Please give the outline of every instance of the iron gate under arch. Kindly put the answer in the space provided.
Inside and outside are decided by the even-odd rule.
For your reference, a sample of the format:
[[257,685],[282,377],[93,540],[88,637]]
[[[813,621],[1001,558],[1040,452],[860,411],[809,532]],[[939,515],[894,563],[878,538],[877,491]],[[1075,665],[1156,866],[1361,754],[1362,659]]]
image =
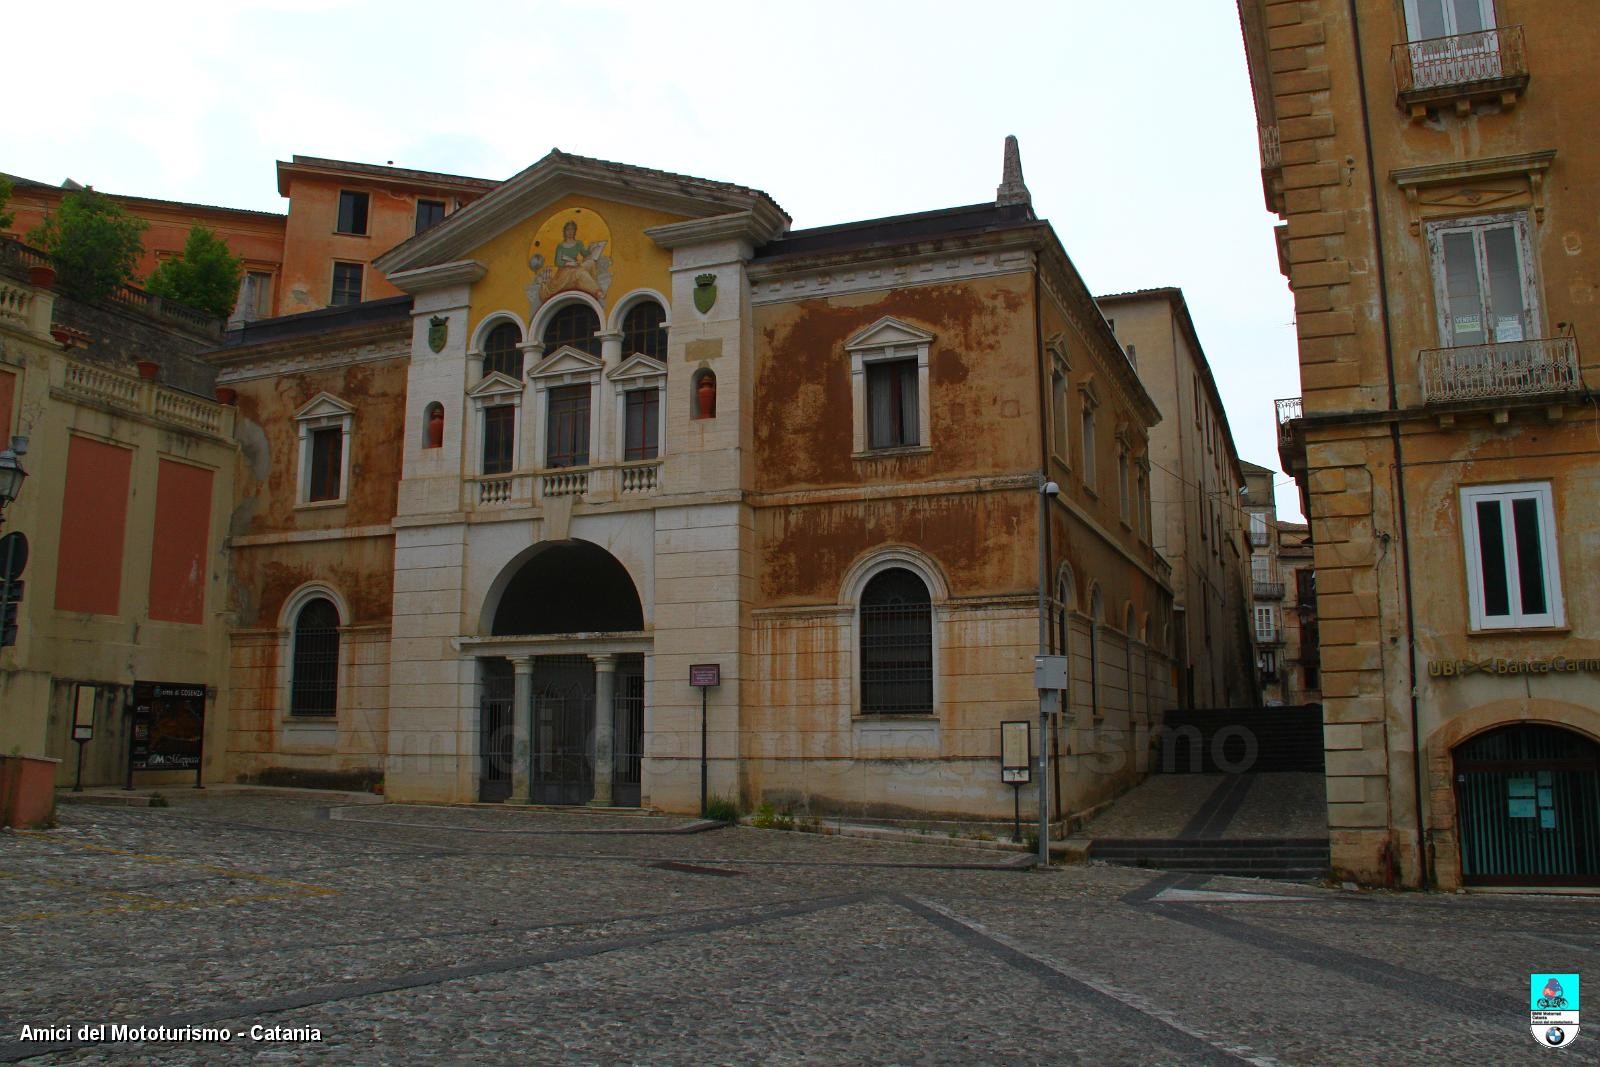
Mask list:
[[1600,885],[1600,745],[1572,731],[1549,725],[1518,724],[1490,730],[1461,744],[1453,752],[1463,879],[1467,885]]

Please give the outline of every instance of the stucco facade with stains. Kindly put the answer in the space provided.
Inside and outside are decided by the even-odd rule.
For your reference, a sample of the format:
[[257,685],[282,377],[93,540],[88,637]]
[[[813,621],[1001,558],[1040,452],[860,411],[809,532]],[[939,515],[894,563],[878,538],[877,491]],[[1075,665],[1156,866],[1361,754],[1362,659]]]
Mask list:
[[1600,38],[1590,5],[1572,0],[1512,0],[1443,6],[1418,0],[1245,0],[1240,4],[1263,138],[1263,180],[1269,206],[1286,220],[1279,229],[1282,264],[1296,298],[1303,397],[1279,403],[1282,453],[1306,500],[1315,555],[1330,820],[1335,868],[1362,881],[1450,887],[1477,882],[1592,882],[1596,875],[1594,751],[1600,735],[1600,616],[1596,616],[1596,489],[1600,489],[1593,361],[1579,346],[1599,329],[1593,256],[1600,154],[1589,134],[1593,57]]
[[[1074,660],[1068,715],[1048,739],[1061,818],[1104,801],[1143,773],[1152,716],[1172,698],[1170,571],[1150,543],[1147,482],[1137,476],[1158,413],[1049,227],[1013,187],[998,203],[798,232],[773,200],[754,189],[554,153],[376,263],[409,299],[282,319],[213,354],[223,383],[239,389],[240,454],[234,522],[233,757],[242,777],[382,774],[386,794],[400,800],[588,802],[692,810],[699,806],[703,754],[709,793],[806,810],[894,816],[1006,818],[1013,794],[999,779],[1000,722],[1038,719],[1031,658],[1037,650],[1041,473],[1063,488],[1051,503],[1046,642]],[[337,608],[341,640],[336,714],[296,713],[297,640],[309,595]],[[352,465],[348,503],[307,506],[296,420],[346,427]],[[690,684],[690,665],[718,664],[721,684],[703,691]],[[319,728],[327,743],[313,751],[294,735]]]
[[[315,315],[271,320],[235,332],[230,345],[209,355],[221,386],[234,391],[237,460],[233,476],[236,493],[228,518],[229,588],[233,623],[229,637],[229,685],[233,712],[226,738],[230,764],[237,779],[260,784],[368,788],[382,779],[386,747],[395,514],[409,346],[409,306],[403,298],[365,307],[357,322],[340,321],[330,330]],[[304,604],[322,596],[338,608],[338,713],[295,715],[290,684],[293,620]],[[331,421],[342,428],[338,483],[325,499],[310,499],[308,432]]]

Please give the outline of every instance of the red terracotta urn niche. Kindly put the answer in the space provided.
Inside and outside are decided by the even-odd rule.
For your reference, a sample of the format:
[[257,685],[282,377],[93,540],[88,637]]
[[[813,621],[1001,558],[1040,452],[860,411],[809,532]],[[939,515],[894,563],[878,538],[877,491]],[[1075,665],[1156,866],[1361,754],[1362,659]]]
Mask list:
[[442,447],[445,425],[445,417],[442,404],[438,402],[432,402],[425,407],[425,421],[424,448],[429,449]]
[[699,419],[709,419],[716,417],[717,382],[714,372],[706,369],[696,372],[694,395],[694,418]]
[[160,364],[154,361],[148,360],[139,360],[136,364],[140,378],[153,381],[159,377],[160,369]]

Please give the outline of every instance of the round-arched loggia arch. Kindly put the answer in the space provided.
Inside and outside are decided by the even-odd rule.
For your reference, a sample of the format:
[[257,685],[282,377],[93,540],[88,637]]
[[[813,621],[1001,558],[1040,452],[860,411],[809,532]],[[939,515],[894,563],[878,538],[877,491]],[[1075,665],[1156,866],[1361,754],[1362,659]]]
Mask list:
[[599,545],[578,539],[545,544],[515,567],[494,609],[490,631],[492,637],[595,632],[637,632],[644,628],[641,602],[631,576],[621,562]]

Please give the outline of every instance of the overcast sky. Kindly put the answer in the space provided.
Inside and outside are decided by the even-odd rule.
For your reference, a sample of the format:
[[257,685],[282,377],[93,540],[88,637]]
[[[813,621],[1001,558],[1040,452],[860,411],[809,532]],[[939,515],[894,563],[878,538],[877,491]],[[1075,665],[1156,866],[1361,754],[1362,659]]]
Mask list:
[[[272,162],[299,153],[504,179],[552,148],[749,185],[773,195],[800,228],[991,200],[999,180],[1004,135],[1017,134],[1036,212],[1051,221],[1093,293],[1172,285],[1183,288],[1223,395],[1241,458],[1278,469],[1272,400],[1299,393],[1291,295],[1277,269],[1270,214],[1263,207],[1252,103],[1234,0],[1180,0],[960,3],[555,0],[413,4],[292,0],[118,3],[10,3],[5,69],[11,89],[0,169],[54,184],[68,177],[108,192],[281,211]],[[1292,482],[1278,474],[1279,511],[1298,515]]]

